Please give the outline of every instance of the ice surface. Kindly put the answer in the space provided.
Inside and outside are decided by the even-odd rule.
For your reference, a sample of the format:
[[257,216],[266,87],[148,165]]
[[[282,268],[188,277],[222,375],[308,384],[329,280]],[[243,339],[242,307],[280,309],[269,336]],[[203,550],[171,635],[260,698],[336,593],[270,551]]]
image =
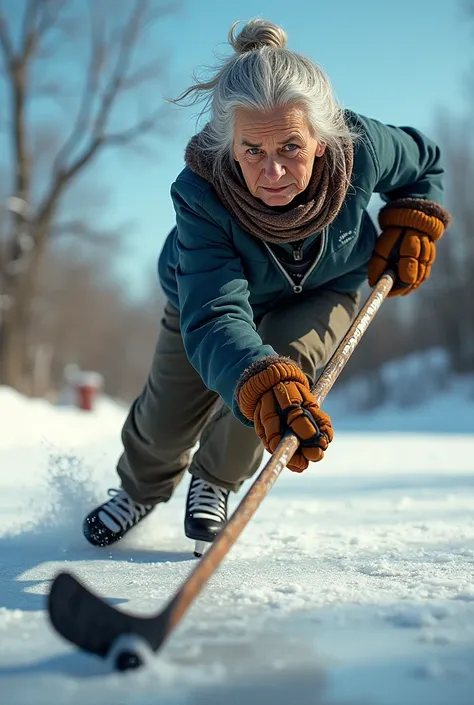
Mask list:
[[[194,566],[193,543],[183,536],[184,482],[170,502],[161,506],[116,547],[95,550],[80,536],[83,516],[116,480],[113,467],[120,449],[119,431],[127,409],[103,398],[94,414],[28,400],[0,387],[0,675],[1,701],[8,705],[43,704],[145,705],[152,704],[201,705],[284,705],[471,705],[474,686],[474,409],[465,390],[448,389],[410,417],[416,432],[402,433],[407,417],[396,408],[354,418],[334,409],[336,436],[324,462],[299,475],[284,472],[218,571],[161,652],[145,669],[124,675],[111,672],[108,663],[78,652],[52,632],[43,609],[50,579],[58,569],[68,568],[119,608],[147,613],[161,607]],[[437,433],[441,421],[453,424],[444,434]],[[231,509],[241,497],[232,497]]]

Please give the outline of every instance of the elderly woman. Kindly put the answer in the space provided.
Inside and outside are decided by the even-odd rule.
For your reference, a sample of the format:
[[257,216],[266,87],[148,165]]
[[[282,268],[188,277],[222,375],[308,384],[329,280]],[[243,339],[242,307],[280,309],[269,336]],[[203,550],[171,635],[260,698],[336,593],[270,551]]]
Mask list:
[[[436,244],[450,221],[442,205],[442,170],[438,146],[414,128],[390,126],[343,109],[336,103],[328,78],[312,61],[287,49],[284,30],[266,21],[253,19],[236,36],[234,24],[228,37],[234,52],[209,82],[192,85],[180,98],[206,99],[210,112],[209,122],[186,146],[186,165],[171,187],[177,223],[167,237],[159,261],[159,276],[167,301],[147,385],[132,406],[122,432],[124,451],[117,465],[122,488],[109,490],[111,498],[88,515],[83,526],[87,540],[102,547],[120,539],[158,504],[169,500],[187,469],[191,475],[185,514],[185,536],[197,541],[211,542],[226,521],[228,495],[259,469],[265,449],[271,453],[289,426],[302,441],[288,468],[299,473],[322,458],[334,436],[329,416],[319,408],[310,388],[357,314],[360,288],[367,278],[371,287],[389,266],[398,276],[391,295],[407,295],[429,277]],[[379,213],[380,235],[366,212],[372,193],[379,193],[386,203]]]

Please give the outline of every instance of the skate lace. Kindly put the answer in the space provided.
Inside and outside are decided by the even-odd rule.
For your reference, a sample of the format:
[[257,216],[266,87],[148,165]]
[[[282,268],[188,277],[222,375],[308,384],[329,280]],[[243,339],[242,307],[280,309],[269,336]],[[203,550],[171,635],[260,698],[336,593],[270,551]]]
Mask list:
[[108,494],[113,498],[104,505],[103,509],[109,516],[113,520],[124,530],[132,526],[141,518],[146,514],[151,505],[144,505],[134,501],[123,489],[118,490],[110,487]]
[[222,521],[226,521],[226,504],[229,491],[218,486],[207,482],[199,478],[193,477],[192,483],[190,488],[188,508],[195,518],[201,518],[218,519]]

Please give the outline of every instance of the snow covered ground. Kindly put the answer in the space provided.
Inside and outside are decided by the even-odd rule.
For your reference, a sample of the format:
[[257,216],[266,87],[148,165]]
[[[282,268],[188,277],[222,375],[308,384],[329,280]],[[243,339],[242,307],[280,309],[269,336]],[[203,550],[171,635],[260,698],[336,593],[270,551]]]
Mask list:
[[474,698],[474,400],[463,384],[404,416],[396,408],[350,419],[336,403],[333,418],[337,435],[325,461],[300,476],[284,472],[221,567],[152,665],[124,675],[112,673],[108,664],[74,649],[49,628],[44,609],[50,578],[65,566],[122,609],[149,613],[163,605],[193,567],[192,544],[182,534],[185,482],[170,503],[161,506],[128,537],[112,549],[94,549],[80,536],[83,516],[115,481],[114,464],[120,449],[119,430],[126,410],[105,399],[92,414],[24,399],[8,389],[0,388],[0,701],[6,705],[152,705],[266,705],[472,705]]

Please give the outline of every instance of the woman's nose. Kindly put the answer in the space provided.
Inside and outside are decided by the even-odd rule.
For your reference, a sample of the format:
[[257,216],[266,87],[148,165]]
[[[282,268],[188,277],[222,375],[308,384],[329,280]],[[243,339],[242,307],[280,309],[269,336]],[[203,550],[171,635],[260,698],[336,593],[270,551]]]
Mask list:
[[277,182],[285,173],[285,169],[283,165],[274,158],[268,157],[264,166],[264,172],[265,176],[269,181],[273,182]]

